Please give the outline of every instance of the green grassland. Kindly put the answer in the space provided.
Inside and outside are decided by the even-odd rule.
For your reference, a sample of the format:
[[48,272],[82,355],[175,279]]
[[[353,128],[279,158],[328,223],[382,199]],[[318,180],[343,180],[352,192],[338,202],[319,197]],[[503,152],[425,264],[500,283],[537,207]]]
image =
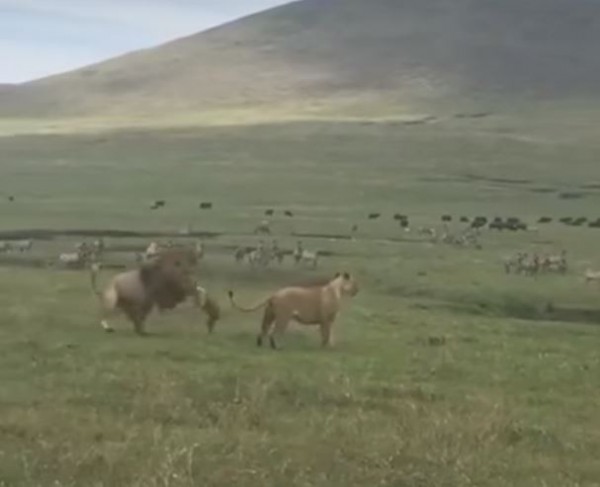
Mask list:
[[[514,125],[499,117],[410,127],[393,121],[301,122],[258,125],[20,135],[0,137],[0,230],[122,230],[176,233],[181,227],[218,234],[206,240],[206,255],[199,270],[200,280],[223,305],[224,316],[214,335],[207,335],[201,315],[189,305],[150,320],[148,338],[138,338],[123,320],[114,335],[103,334],[86,272],[23,265],[50,262],[59,252],[71,250],[79,235],[36,241],[30,255],[5,256],[0,271],[0,486],[368,486],[594,486],[600,479],[600,418],[599,289],[582,282],[585,268],[600,268],[597,229],[535,224],[541,215],[600,217],[598,149],[590,130],[550,120],[537,126]],[[242,315],[229,308],[225,290],[235,288],[244,302],[253,302],[278,286],[332,273],[347,269],[358,278],[362,291],[345,306],[335,328],[336,347],[321,351],[316,330],[291,327],[280,352],[254,347],[260,315]],[[289,262],[262,271],[233,263],[232,248],[258,242],[252,231],[268,207],[277,210],[271,226],[282,246],[292,248],[301,233],[321,234],[321,238],[302,237],[306,248],[328,251],[317,271],[297,269]],[[421,226],[440,226],[440,215],[518,216],[539,229],[518,233],[483,232],[480,250],[431,243],[413,230]],[[534,277],[504,275],[501,259],[520,250],[558,253],[563,247],[569,251],[569,273]],[[108,238],[108,263],[133,266],[133,249],[143,249],[149,238]],[[396,211],[411,216],[413,232],[403,232],[391,218]],[[330,235],[348,236],[353,224],[360,226],[355,239],[334,239]],[[148,209],[155,198],[168,200],[163,210]],[[213,201],[213,211],[198,210],[199,201]],[[368,212],[383,212],[381,220],[367,221]],[[293,210],[294,218],[281,217],[282,210]],[[106,269],[100,277],[105,281],[114,270]],[[563,193],[576,193],[578,198],[560,198]]]

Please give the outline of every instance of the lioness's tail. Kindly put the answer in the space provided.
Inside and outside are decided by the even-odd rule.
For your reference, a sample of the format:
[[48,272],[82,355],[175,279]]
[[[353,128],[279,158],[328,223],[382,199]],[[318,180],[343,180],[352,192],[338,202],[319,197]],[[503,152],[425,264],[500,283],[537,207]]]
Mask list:
[[101,296],[101,292],[99,289],[97,280],[98,274],[100,270],[100,264],[98,263],[92,263],[90,267],[90,279],[92,290],[99,298]]
[[241,306],[235,302],[234,297],[234,293],[230,290],[228,293],[229,298],[231,303],[233,307],[240,311],[245,312],[252,312],[257,310],[265,306],[268,302],[270,298],[265,299],[255,305],[251,307],[245,307]]

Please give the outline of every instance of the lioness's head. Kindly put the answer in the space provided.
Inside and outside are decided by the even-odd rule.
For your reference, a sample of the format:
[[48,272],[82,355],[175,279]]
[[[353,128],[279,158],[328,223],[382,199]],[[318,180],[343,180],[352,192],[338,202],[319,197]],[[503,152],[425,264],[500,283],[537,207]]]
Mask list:
[[353,297],[358,293],[359,289],[358,285],[354,278],[347,272],[342,273],[337,273],[335,278],[340,284],[340,288],[343,294],[348,295]]

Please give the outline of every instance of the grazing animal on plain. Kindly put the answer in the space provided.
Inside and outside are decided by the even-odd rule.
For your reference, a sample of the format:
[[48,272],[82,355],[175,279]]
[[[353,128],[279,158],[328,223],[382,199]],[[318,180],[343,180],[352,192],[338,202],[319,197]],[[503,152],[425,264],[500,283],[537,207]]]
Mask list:
[[528,257],[526,253],[520,265],[519,272],[523,274],[530,275],[534,275],[534,276],[538,274],[542,266],[542,261],[537,253],[530,257]]
[[234,258],[237,263],[242,262],[246,256],[246,255],[252,250],[247,247],[239,247],[235,250],[234,254]]
[[166,203],[166,201],[164,200],[156,200],[150,208],[151,209],[153,210],[165,207]]
[[267,209],[267,211],[266,209],[264,213],[265,215],[266,216],[273,216],[274,214],[274,210],[272,209]]
[[11,203],[15,201],[15,197],[11,195],[9,196],[8,197],[8,201],[11,202]]
[[504,261],[504,265],[505,273],[510,274],[513,270],[516,274],[521,272],[524,260],[528,257],[526,253],[518,252],[515,256],[507,257]]
[[86,242],[80,242],[75,245],[76,253],[80,255],[83,261],[95,260],[98,254],[94,246],[91,245]]
[[600,271],[596,271],[589,269],[587,269],[584,274],[585,280],[587,284],[589,284],[593,282],[600,282]]
[[292,211],[286,210],[284,213],[285,216],[288,217],[293,217],[294,215]]
[[381,214],[382,213],[372,213],[368,214],[368,219],[370,220],[374,220],[380,218]]
[[205,247],[203,242],[198,240],[195,244],[194,249],[195,255],[198,261],[202,260],[204,258],[205,252]]
[[410,231],[410,225],[408,219],[403,219],[398,221],[401,228],[408,232]]
[[269,253],[265,247],[264,243],[261,239],[256,249],[251,249],[247,254],[247,259],[250,266],[254,267],[259,266],[264,267],[268,266],[270,259]]
[[99,289],[97,281],[100,266],[96,264],[91,266],[91,282],[94,293],[98,296],[101,307],[101,326],[107,332],[115,331],[107,320],[122,311],[132,324],[137,335],[145,335],[145,325],[147,318],[153,309],[157,308],[161,311],[172,309],[189,298],[192,298],[196,306],[202,308],[208,317],[207,327],[211,333],[220,315],[218,304],[197,284],[193,276],[193,272],[196,266],[196,259],[192,252],[177,249],[164,251],[150,262],[146,262],[136,269],[120,273],[113,277],[103,290]]
[[296,265],[303,263],[315,269],[318,265],[319,255],[319,251],[312,252],[305,250],[301,241],[298,241],[296,248],[293,253],[293,257]]
[[152,241],[148,246],[145,251],[144,254],[144,258],[147,260],[152,258],[156,256],[160,253],[160,247],[158,243],[154,241]]
[[279,247],[277,240],[273,240],[271,248],[271,254],[272,258],[276,260],[279,265],[281,265],[282,264],[285,257],[285,251]]
[[106,245],[104,240],[101,236],[93,242],[92,247],[93,250],[98,257],[101,257],[106,249]]
[[420,227],[417,233],[420,235],[428,236],[435,239],[437,235],[436,229],[432,227]]
[[85,254],[78,252],[72,252],[68,253],[61,253],[58,258],[58,264],[63,267],[68,268],[83,268],[87,260]]
[[451,215],[443,215],[441,218],[442,221],[445,222],[451,222],[453,219]]
[[478,216],[471,223],[471,228],[475,229],[479,229],[484,227],[488,224],[488,219],[486,217]]
[[201,202],[199,206],[201,210],[202,209],[205,210],[212,209],[213,207],[213,203],[211,202]]
[[254,234],[258,234],[269,235],[271,234],[270,222],[267,220],[262,220],[259,224],[254,230]]
[[318,265],[319,257],[319,251],[311,252],[304,249],[299,256],[295,257],[297,263],[302,263],[314,269],[316,269]]
[[538,221],[539,224],[547,224],[552,222],[552,218],[551,217],[547,217],[543,216],[544,217],[540,217]]
[[33,241],[29,239],[30,240],[19,240],[12,242],[11,247],[12,245],[12,249],[22,253],[31,250],[33,246]]
[[336,274],[334,278],[324,285],[309,287],[288,287],[280,289],[261,302],[249,308],[242,307],[236,303],[233,292],[229,290],[229,297],[232,304],[235,308],[243,312],[252,312],[264,307],[264,311],[261,329],[257,339],[257,346],[262,346],[264,339],[268,337],[272,348],[277,349],[277,345],[291,321],[306,325],[316,325],[320,327],[321,335],[321,343],[323,347],[333,346],[332,328],[340,309],[343,296],[355,296],[358,292],[358,285],[351,275],[347,273]]
[[557,272],[563,274],[567,272],[568,267],[567,256],[567,251],[563,249],[559,255],[549,256],[544,257],[541,261],[541,267],[543,271],[548,272]]

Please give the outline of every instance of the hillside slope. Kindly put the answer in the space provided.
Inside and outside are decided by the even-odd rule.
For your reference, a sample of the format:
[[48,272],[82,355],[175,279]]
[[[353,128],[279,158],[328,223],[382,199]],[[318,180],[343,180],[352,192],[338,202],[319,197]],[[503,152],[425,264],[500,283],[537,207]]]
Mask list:
[[292,110],[304,107],[359,103],[415,107],[443,105],[461,99],[560,99],[600,97],[600,58],[594,50],[600,43],[600,2],[590,0],[302,0],[155,48],[134,53],[66,74],[36,81],[0,92],[0,117],[21,116],[83,116],[132,114],[149,115],[236,108],[287,106]]

